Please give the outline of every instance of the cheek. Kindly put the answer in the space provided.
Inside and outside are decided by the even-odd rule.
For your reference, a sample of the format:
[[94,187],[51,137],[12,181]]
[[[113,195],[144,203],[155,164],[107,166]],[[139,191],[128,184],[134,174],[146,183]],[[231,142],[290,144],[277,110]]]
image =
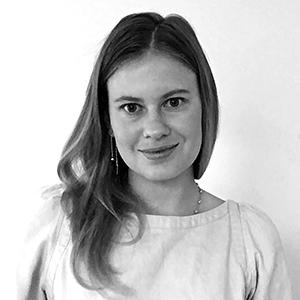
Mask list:
[[117,143],[117,145],[119,145],[123,144],[123,140],[127,138],[125,137],[128,136],[128,133],[121,119],[115,111],[110,111],[110,118],[113,134]]
[[196,141],[201,143],[202,139],[202,126],[201,122],[197,121],[195,124],[194,128],[193,126],[192,134],[194,137],[195,141],[196,143]]
[[199,118],[199,114],[196,114],[190,117],[186,123],[186,135],[188,140],[190,155],[194,157],[198,155],[201,148],[202,142],[202,125],[201,118]]
[[137,154],[136,149],[137,141],[136,134],[127,128],[122,127],[116,132],[115,137],[118,152],[120,156],[129,169],[134,168],[135,165],[137,161],[136,156]]
[[192,142],[196,143],[200,138],[201,141],[202,131],[202,126],[201,117],[200,113],[198,112],[192,114],[181,123],[184,124],[183,128],[186,135],[191,141]]
[[115,139],[118,151],[124,161],[127,161],[131,152],[135,150],[135,147],[137,139],[137,124],[132,124],[132,122],[125,121],[122,117],[119,112],[112,109],[110,112],[110,115],[111,125]]
[[128,152],[129,150],[133,150],[137,140],[137,135],[136,131],[134,127],[119,123],[120,124],[115,124],[115,126],[113,126],[114,135],[116,140],[117,146],[118,149],[121,155],[125,152]]

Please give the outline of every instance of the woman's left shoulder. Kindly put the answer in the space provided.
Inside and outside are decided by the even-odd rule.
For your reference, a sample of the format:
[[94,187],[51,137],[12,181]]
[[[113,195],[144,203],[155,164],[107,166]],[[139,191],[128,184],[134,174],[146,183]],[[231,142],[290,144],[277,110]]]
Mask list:
[[264,210],[253,204],[245,202],[237,202],[239,209],[243,231],[246,239],[250,240],[254,240],[262,246],[269,247],[277,247],[281,248],[282,246],[280,237],[279,232],[275,224],[271,218]]
[[256,205],[251,203],[245,202],[236,202],[239,208],[240,214],[243,221],[252,222],[260,224],[266,224],[266,223],[271,226],[275,226],[271,218],[263,209]]
[[251,295],[255,295],[255,299],[292,299],[292,291],[289,274],[287,267],[285,255],[279,232],[269,215],[260,208],[252,204],[244,202],[241,202],[236,204],[238,205],[241,218],[241,222],[247,263],[251,280]]

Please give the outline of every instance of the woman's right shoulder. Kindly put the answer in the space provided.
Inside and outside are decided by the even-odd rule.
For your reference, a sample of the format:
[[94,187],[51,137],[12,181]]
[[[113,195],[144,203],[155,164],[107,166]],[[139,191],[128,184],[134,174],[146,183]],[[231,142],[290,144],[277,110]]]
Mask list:
[[17,283],[18,299],[29,299],[24,296],[26,295],[31,299],[39,299],[37,295],[41,291],[41,287],[50,259],[59,239],[61,232],[62,226],[66,216],[61,205],[61,197],[64,190],[57,185],[47,189],[41,194],[39,207],[36,210],[33,217],[29,222],[27,226],[17,262]]
[[[33,215],[33,218],[29,222],[27,233],[25,238],[25,242],[29,240],[38,235],[42,238],[42,233],[50,232],[57,224],[64,217],[64,213],[61,204],[61,199],[63,192],[63,190],[60,185],[56,185],[46,189],[42,193],[40,198],[40,202],[38,207]],[[46,236],[43,237],[46,238]]]

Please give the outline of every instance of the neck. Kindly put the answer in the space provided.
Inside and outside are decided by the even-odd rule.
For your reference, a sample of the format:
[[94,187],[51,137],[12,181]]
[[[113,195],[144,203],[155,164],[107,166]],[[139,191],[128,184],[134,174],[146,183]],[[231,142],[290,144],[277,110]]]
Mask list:
[[165,215],[182,216],[191,215],[197,205],[197,201],[199,198],[199,192],[191,172],[187,170],[186,174],[181,174],[181,176],[177,178],[173,178],[169,180],[161,181],[150,181],[143,177],[137,175],[133,173],[129,173],[129,182],[134,191],[140,198],[146,206],[144,213],[154,215]]

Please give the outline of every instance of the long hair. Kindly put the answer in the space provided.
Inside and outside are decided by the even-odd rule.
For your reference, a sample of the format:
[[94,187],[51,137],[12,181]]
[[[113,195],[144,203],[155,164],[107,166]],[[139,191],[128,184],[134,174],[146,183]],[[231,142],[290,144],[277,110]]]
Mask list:
[[[138,241],[144,232],[144,221],[142,217],[143,203],[130,188],[128,182],[128,168],[118,153],[119,167],[117,175],[114,164],[110,161],[111,151],[110,123],[108,105],[107,81],[122,64],[142,56],[149,51],[157,51],[175,58],[189,68],[196,74],[202,108],[202,133],[202,143],[200,152],[193,164],[194,178],[199,179],[205,171],[211,156],[216,139],[218,124],[218,101],[216,87],[211,70],[194,31],[191,26],[183,17],[173,14],[163,17],[156,13],[137,13],[126,16],[115,26],[106,39],[97,58],[88,86],[84,106],[73,131],[64,147],[57,169],[58,175],[64,186],[64,190],[61,197],[61,204],[68,216],[73,244],[71,257],[73,273],[78,282],[87,289],[102,290],[106,288],[116,288],[122,285],[117,279],[118,271],[114,269],[111,262],[112,250],[118,239],[121,228],[126,227],[126,223],[134,214],[139,222],[139,230],[132,242]],[[82,263],[88,271],[88,281],[81,274],[81,267]]]

